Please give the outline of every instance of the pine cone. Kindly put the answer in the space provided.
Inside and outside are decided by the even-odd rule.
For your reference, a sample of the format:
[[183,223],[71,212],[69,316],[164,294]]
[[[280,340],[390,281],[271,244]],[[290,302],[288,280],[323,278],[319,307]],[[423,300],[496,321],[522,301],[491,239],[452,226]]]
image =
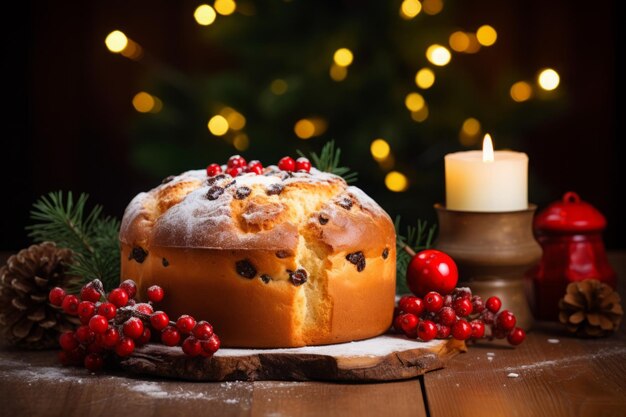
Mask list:
[[72,260],[72,252],[68,249],[60,249],[52,242],[45,242],[22,250],[8,259],[7,264],[0,269],[0,337],[2,343],[31,349],[45,349],[57,346],[59,333],[73,329],[78,322],[77,318],[66,315],[59,309],[49,304],[48,298],[49,290],[56,286],[64,288],[76,281],[77,277],[65,275]]
[[565,296],[559,302],[560,313],[559,318],[560,322],[564,324],[570,332],[580,337],[596,337],[607,336],[618,329],[623,313],[619,294],[608,285],[594,279],[587,279],[570,283],[567,287]]

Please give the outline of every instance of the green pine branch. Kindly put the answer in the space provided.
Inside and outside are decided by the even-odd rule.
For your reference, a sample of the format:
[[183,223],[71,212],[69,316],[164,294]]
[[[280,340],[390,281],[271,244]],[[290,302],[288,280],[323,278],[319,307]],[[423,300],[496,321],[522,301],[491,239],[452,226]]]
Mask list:
[[87,213],[85,208],[89,195],[82,193],[75,202],[72,192],[68,192],[65,199],[62,191],[50,193],[46,196],[42,196],[33,206],[31,217],[34,223],[26,228],[29,232],[29,236],[36,242],[50,241],[55,242],[57,246],[71,249],[74,253],[73,264],[69,266],[68,273],[82,277],[80,285],[97,278],[102,281],[106,290],[114,288],[119,283],[120,253],[118,237],[120,223],[117,219],[102,215],[102,206],[96,205]]
[[397,260],[396,294],[403,294],[410,293],[406,283],[406,274],[407,268],[413,256],[409,252],[417,252],[431,247],[434,239],[436,228],[434,224],[429,226],[427,221],[417,220],[417,226],[407,225],[406,230],[406,234],[402,235],[400,223],[401,219],[398,215],[394,223],[396,234]]
[[[331,173],[343,177],[348,184],[353,183],[357,181],[358,173],[350,170],[351,168],[340,166],[340,161],[341,149],[335,146],[334,140],[331,140],[324,145],[319,155],[314,152],[311,153],[311,157],[313,164],[318,170]],[[302,152],[298,150],[297,152],[300,156],[307,157]]]

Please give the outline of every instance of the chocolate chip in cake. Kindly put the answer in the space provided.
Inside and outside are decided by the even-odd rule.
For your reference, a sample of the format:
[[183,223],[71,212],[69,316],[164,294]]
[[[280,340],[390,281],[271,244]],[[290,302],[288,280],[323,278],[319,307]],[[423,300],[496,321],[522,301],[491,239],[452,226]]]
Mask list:
[[238,187],[235,193],[235,198],[239,200],[243,200],[251,194],[251,190],[250,188],[246,186],[241,186],[243,187]]
[[357,271],[359,272],[363,271],[366,265],[365,257],[361,251],[351,253],[346,256],[346,259],[357,267]]
[[279,183],[274,183],[276,184],[272,184],[265,190],[267,195],[279,195],[283,191],[284,187],[283,185]]
[[352,200],[350,198],[344,197],[343,198],[336,202],[336,204],[343,208],[347,210],[349,210],[352,208],[353,204]]
[[224,188],[217,186],[212,186],[208,191],[206,195],[207,199],[212,200],[216,200],[221,195],[224,193]]
[[257,272],[254,266],[247,260],[241,260],[236,262],[236,267],[237,273],[241,276],[246,278],[251,279],[255,277]]
[[207,179],[207,183],[208,185],[212,185],[216,182],[220,180],[225,178],[227,176],[224,174],[218,174],[218,175],[211,177]]
[[387,259],[389,254],[389,248],[385,248],[382,253],[382,255],[383,259]]
[[282,259],[293,256],[293,252],[292,251],[284,250],[280,250],[275,253],[275,254],[277,258]]
[[167,177],[162,180],[162,184],[165,184],[170,182],[176,177],[172,175],[171,175]]
[[301,268],[300,268],[295,271],[288,271],[291,282],[296,286],[299,286],[303,284],[307,281],[308,277],[307,271]]
[[327,224],[329,220],[329,218],[324,214],[320,214],[318,218],[320,224],[323,225]]
[[142,248],[140,247],[133,247],[128,259],[130,260],[133,259],[137,262],[139,263],[143,263],[148,254],[149,253]]
[[265,274],[262,274],[260,278],[266,284],[268,284],[272,279],[269,275]]
[[166,258],[162,258],[162,264],[164,267],[168,267],[169,266],[169,262]]

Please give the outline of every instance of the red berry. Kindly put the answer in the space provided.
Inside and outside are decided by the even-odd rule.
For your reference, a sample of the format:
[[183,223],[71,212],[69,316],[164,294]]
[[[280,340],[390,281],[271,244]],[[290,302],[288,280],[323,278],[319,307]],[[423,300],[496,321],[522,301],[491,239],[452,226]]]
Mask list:
[[104,316],[97,314],[99,315],[95,315],[90,319],[89,324],[89,328],[93,331],[98,334],[102,334],[103,333],[107,330],[108,326],[108,320]]
[[452,307],[453,300],[453,296],[450,294],[448,294],[444,296],[444,306],[448,307]]
[[122,338],[115,344],[115,353],[119,356],[123,357],[128,356],[133,352],[135,348],[135,344],[132,338]]
[[184,341],[182,345],[182,349],[185,354],[192,357],[195,357],[201,354],[203,350],[202,347],[201,342],[193,336],[188,336]]
[[221,166],[215,163],[213,163],[206,167],[207,176],[212,177],[217,175],[221,173],[222,171]]
[[143,322],[139,318],[135,317],[130,317],[123,325],[123,331],[124,335],[128,337],[133,339],[137,339],[141,337],[143,333],[144,329]]
[[78,347],[79,346],[79,342],[78,341],[75,337],[74,332],[70,331],[66,331],[61,334],[59,338],[59,343],[62,349],[68,351],[72,350]]
[[405,335],[409,337],[415,337],[416,333],[417,325],[418,327],[419,319],[413,314],[409,313],[405,313],[400,316],[399,323],[400,326]]
[[480,313],[485,310],[485,305],[481,297],[477,295],[476,295],[471,298],[472,304],[472,312],[475,313]]
[[497,313],[500,309],[502,305],[502,304],[501,300],[497,297],[493,296],[489,298],[488,298],[485,304],[486,308],[493,313]]
[[177,346],[180,341],[181,336],[179,332],[176,327],[172,326],[168,326],[162,330],[161,335],[161,342],[167,346]]
[[400,309],[404,312],[413,314],[418,317],[421,315],[424,310],[424,304],[421,298],[410,296],[404,296],[399,300],[399,305]]
[[104,365],[104,361],[102,356],[96,353],[90,353],[85,357],[84,362],[84,367],[90,371],[92,372],[96,372],[100,370],[103,366]]
[[293,158],[286,156],[285,155],[278,163],[278,167],[280,170],[292,172],[294,171],[296,167],[296,163]]
[[128,293],[124,290],[120,288],[115,288],[109,293],[108,297],[108,301],[115,305],[118,308],[126,306],[128,302],[129,298]]
[[480,316],[482,320],[485,324],[490,325],[494,323],[495,318],[495,314],[488,310],[488,309],[484,309]]
[[102,295],[94,285],[94,284],[90,282],[82,287],[80,292],[80,296],[81,300],[86,301],[96,302],[100,300]]
[[214,334],[207,340],[202,340],[201,343],[202,348],[204,352],[209,354],[211,355],[219,350],[221,343],[219,337],[215,334]]
[[59,361],[63,366],[67,366],[71,364],[70,363],[69,357],[66,351],[62,350],[60,350],[59,352],[58,350],[57,356]]
[[426,342],[431,340],[436,337],[438,332],[435,323],[429,320],[421,320],[417,328],[418,337],[422,340]]
[[213,334],[213,329],[211,325],[207,322],[205,321],[199,321],[196,325],[193,330],[193,334],[197,339],[202,340],[206,340],[210,338]]
[[135,296],[137,292],[137,288],[136,283],[132,280],[131,279],[127,279],[120,284],[119,288],[125,291],[128,295],[129,299],[133,299]]
[[497,327],[506,331],[510,330],[514,328],[516,324],[516,319],[513,313],[508,310],[502,310],[496,317],[495,323]]
[[471,314],[473,309],[471,299],[463,297],[465,298],[457,298],[453,303],[453,307],[457,315],[461,317],[465,317]]
[[139,303],[134,306],[135,310],[141,313],[149,315],[153,313],[154,311],[151,305],[146,303]]
[[150,317],[150,322],[153,328],[158,331],[162,330],[168,326],[169,324],[169,318],[166,313],[162,311],[158,311],[153,313]]
[[472,330],[472,332],[471,337],[477,339],[483,338],[485,334],[485,326],[483,322],[479,320],[472,320],[470,323]]
[[151,338],[151,332],[149,328],[145,326],[142,334],[139,338],[135,340],[136,345],[139,346],[143,345],[149,342]]
[[120,339],[120,335],[118,330],[114,327],[109,326],[106,330],[101,336],[100,340],[103,347],[113,349]]
[[57,306],[61,306],[66,295],[66,291],[59,287],[54,287],[49,293],[49,300],[52,305]]
[[464,319],[459,319],[451,328],[451,333],[454,339],[461,340],[466,340],[470,338],[472,334],[472,328],[470,324]]
[[75,332],[75,337],[80,343],[84,345],[88,345],[94,342],[95,338],[95,332],[87,325],[82,325],[77,328]]
[[111,319],[115,318],[117,312],[117,308],[114,304],[107,302],[101,304],[100,305],[97,310],[97,314],[104,316],[107,320],[111,320]]
[[403,332],[402,330],[401,319],[403,314],[400,314],[394,318],[393,323],[393,327],[397,333],[399,333]]
[[180,332],[184,334],[188,334],[192,332],[196,324],[196,320],[192,317],[188,315],[183,315],[178,318],[178,319],[176,323],[176,326]]
[[79,318],[83,319],[87,321],[95,314],[96,310],[95,305],[93,302],[89,301],[81,301],[78,306],[77,311]]
[[242,157],[239,155],[234,155],[229,158],[229,159],[227,163],[227,167],[229,168],[238,167],[244,168],[246,165],[246,160]]
[[228,168],[226,171],[226,173],[232,177],[236,177],[245,171],[243,167],[231,167],[233,168]]
[[311,163],[308,159],[304,157],[301,157],[296,160],[295,167],[296,171],[301,171],[310,172],[311,167]]
[[74,295],[66,295],[63,300],[62,303],[62,308],[65,313],[71,315],[77,315],[78,310],[78,306],[80,302],[78,298]]
[[256,173],[254,174],[261,175],[263,172],[263,167],[260,161],[256,160],[254,160],[249,162],[247,168],[247,172]]
[[522,328],[516,327],[508,334],[507,339],[510,344],[515,346],[521,344],[525,339],[526,335],[525,331]]
[[450,327],[439,323],[436,324],[437,328],[437,336],[435,336],[439,339],[444,339],[450,336],[451,331]]
[[459,288],[455,288],[452,293],[453,299],[453,300],[461,298],[466,298],[471,299],[472,295],[471,291],[469,288],[465,287],[461,287]]
[[411,291],[418,297],[423,297],[427,292],[434,291],[444,295],[450,293],[456,286],[458,279],[458,270],[456,264],[451,257],[443,252],[432,249],[428,249],[418,253],[414,256],[409,264],[406,277],[407,283]]
[[438,292],[431,291],[424,296],[424,305],[426,310],[430,312],[436,313],[440,311],[443,306],[443,298]]
[[438,322],[445,326],[450,326],[452,325],[456,322],[457,318],[456,313],[453,308],[447,306],[442,308],[439,312],[437,316]]
[[164,291],[161,287],[157,285],[152,285],[154,286],[149,287],[147,291],[147,295],[149,300],[154,303],[157,303],[162,301],[164,297]]

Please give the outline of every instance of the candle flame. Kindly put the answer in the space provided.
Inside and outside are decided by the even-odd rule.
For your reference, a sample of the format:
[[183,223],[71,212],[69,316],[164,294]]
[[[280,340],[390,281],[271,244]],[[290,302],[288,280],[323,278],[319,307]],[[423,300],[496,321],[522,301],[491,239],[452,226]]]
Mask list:
[[483,145],[483,162],[493,162],[494,160],[494,156],[493,145],[491,137],[488,133],[484,136]]

